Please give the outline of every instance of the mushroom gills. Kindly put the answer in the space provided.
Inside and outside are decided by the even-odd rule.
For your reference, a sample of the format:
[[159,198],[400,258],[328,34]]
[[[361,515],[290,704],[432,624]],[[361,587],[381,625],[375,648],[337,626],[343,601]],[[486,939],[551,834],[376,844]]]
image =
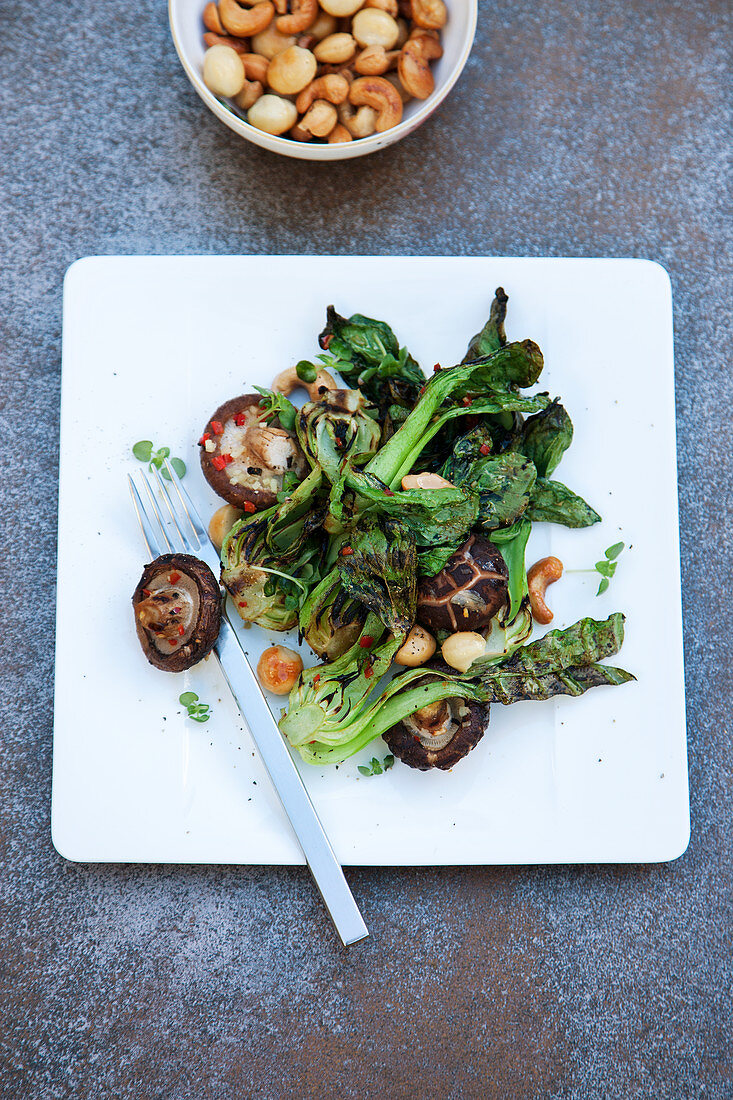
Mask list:
[[200,601],[196,584],[186,575],[181,573],[174,584],[169,579],[172,574],[160,573],[151,580],[146,590],[151,594],[137,604],[136,613],[139,622],[157,651],[166,656],[171,655],[171,650],[186,644],[194,631],[199,615]]
[[458,709],[463,700],[449,699],[436,702],[418,710],[404,719],[405,726],[419,739],[421,744],[427,751],[438,752],[447,746],[453,738],[460,727],[460,715],[457,721],[454,708]]

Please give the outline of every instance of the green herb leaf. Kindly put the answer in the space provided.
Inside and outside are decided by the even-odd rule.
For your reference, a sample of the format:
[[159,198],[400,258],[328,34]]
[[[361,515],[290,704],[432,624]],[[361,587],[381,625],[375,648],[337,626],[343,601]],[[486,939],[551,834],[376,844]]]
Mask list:
[[358,772],[365,776],[371,776],[372,773],[370,768],[362,765],[358,766]]
[[198,722],[203,723],[209,720],[210,715],[207,713],[200,715],[189,715],[193,720]]
[[390,769],[393,767],[395,759],[393,755],[389,753],[385,758],[383,762],[384,769],[385,771]]
[[624,542],[618,542],[605,550],[605,557],[610,560],[617,558],[624,549],[625,547]]
[[372,774],[375,775],[382,774],[383,770],[379,760],[375,757],[371,759]]
[[185,692],[179,696],[179,702],[183,705],[188,707],[188,706],[197,702],[199,698],[197,694],[193,692]]
[[153,445],[152,441],[146,440],[137,442],[133,446],[132,451],[134,455],[139,461],[148,462],[152,456]]
[[617,563],[604,560],[595,563],[595,570],[604,577],[611,578],[615,571]]
[[[186,472],[186,464],[179,458],[173,456],[170,460],[170,464],[180,479],[183,478]],[[171,480],[170,474],[164,465],[161,470],[162,477],[167,480]]]
[[596,594],[598,596],[605,592],[608,588],[610,583],[609,579],[604,577],[600,582],[598,590]]

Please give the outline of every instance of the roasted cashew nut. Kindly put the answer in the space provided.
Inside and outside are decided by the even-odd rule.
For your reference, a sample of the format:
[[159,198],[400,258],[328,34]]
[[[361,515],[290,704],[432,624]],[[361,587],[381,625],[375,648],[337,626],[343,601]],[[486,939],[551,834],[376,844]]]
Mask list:
[[324,100],[331,104],[338,105],[342,103],[347,99],[350,85],[346,78],[338,74],[330,74],[316,79],[300,92],[296,100],[296,108],[300,114],[305,114],[316,100]]
[[262,32],[269,26],[273,19],[275,12],[274,4],[269,0],[261,0],[248,10],[242,9],[236,0],[218,0],[218,11],[221,22],[228,33],[240,37],[249,37]]
[[339,121],[348,131],[352,137],[356,139],[372,135],[376,129],[377,112],[370,106],[362,106],[357,110],[346,100],[338,108]]
[[280,33],[288,35],[299,35],[308,29],[317,19],[319,12],[318,0],[295,0],[294,4],[295,10],[291,15],[281,15],[276,22],[277,29]]
[[380,133],[390,129],[401,122],[403,113],[403,105],[402,100],[393,85],[382,77],[362,77],[356,80],[351,87],[349,97],[351,104],[358,106],[367,105],[377,111],[376,131]]
[[400,50],[387,51],[381,46],[368,46],[359,54],[354,63],[354,68],[358,74],[371,76],[384,74],[391,68],[395,68],[398,63]]
[[246,53],[249,44],[244,40],[229,36],[221,35],[212,32],[208,32],[203,35],[204,43],[208,48],[217,45],[224,45],[232,48],[243,57]]
[[300,120],[299,127],[314,136],[320,138],[327,137],[337,124],[338,120],[336,107],[325,100],[316,100]]
[[330,144],[351,142],[353,140],[352,136],[348,130],[340,121],[329,134],[327,140]]
[[442,56],[443,50],[439,42],[426,33],[422,33],[406,42],[401,51],[398,67],[399,78],[406,91],[413,97],[423,100],[428,98],[434,90],[435,82],[429,62]]
[[447,9],[444,0],[411,0],[411,8],[412,18],[417,27],[434,30],[440,30],[447,23]]
[[244,67],[247,80],[257,81],[263,85],[265,85],[267,81],[268,59],[256,53],[242,53],[242,63]]
[[218,35],[224,35],[225,31],[220,19],[216,4],[212,0],[206,6],[203,13],[203,21],[207,30]]
[[319,370],[314,381],[310,383],[305,382],[298,376],[296,367],[292,367],[276,375],[272,385],[272,391],[288,396],[297,388],[301,387],[307,390],[311,401],[318,401],[322,395],[320,391],[324,389],[334,391],[339,389],[331,374],[325,370]]
[[527,579],[531,609],[533,617],[538,623],[545,625],[550,623],[553,618],[553,613],[546,604],[544,596],[548,585],[560,579],[563,573],[563,564],[557,557],[548,556],[535,563],[528,572]]
[[445,479],[441,475],[429,472],[425,472],[417,474],[410,474],[403,477],[401,483],[402,490],[409,490],[413,489],[426,490],[448,488],[455,488],[454,484]]

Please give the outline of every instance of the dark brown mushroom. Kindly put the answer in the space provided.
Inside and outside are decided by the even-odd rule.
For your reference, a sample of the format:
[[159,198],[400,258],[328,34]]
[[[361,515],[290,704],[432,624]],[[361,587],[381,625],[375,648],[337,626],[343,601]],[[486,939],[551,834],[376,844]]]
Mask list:
[[205,477],[216,493],[230,504],[245,510],[247,505],[260,509],[268,507],[275,503],[286,473],[293,472],[301,479],[307,471],[307,462],[299,446],[295,433],[273,424],[261,421],[260,395],[247,394],[231,399],[219,407],[207,423],[199,441],[201,466]]
[[[434,768],[449,770],[472,750],[482,738],[488,725],[490,709],[488,704],[481,704],[458,697],[453,697],[427,705],[391,727],[383,736],[391,752],[408,766],[422,771]],[[455,675],[454,671],[438,659],[425,666]],[[436,682],[432,677],[414,682],[413,687]]]
[[163,671],[182,672],[202,660],[209,653],[217,639],[220,630],[222,599],[219,583],[207,565],[193,556],[184,554],[165,554],[146,566],[132,598],[136,630],[145,655],[150,663]]
[[507,602],[508,590],[508,569],[499,549],[487,539],[474,535],[448,560],[443,570],[434,577],[421,579],[418,590],[417,617],[419,622],[432,631],[482,631]]

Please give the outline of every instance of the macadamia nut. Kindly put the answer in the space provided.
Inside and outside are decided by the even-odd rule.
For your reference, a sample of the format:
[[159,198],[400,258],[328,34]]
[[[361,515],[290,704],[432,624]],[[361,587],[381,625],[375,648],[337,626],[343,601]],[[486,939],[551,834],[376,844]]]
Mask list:
[[203,80],[207,87],[216,95],[230,97],[237,95],[241,90],[245,81],[244,68],[239,55],[233,48],[223,45],[216,45],[209,48],[204,55],[203,70]]
[[269,85],[277,92],[282,95],[295,95],[308,85],[315,77],[317,69],[317,62],[313,53],[309,50],[294,45],[274,57],[268,66],[267,78]]
[[486,641],[480,633],[466,631],[454,634],[448,637],[442,646],[442,655],[447,664],[458,671],[464,673],[468,670],[475,660],[483,656],[486,650]]
[[298,116],[295,105],[279,96],[268,93],[260,97],[248,111],[248,122],[256,128],[274,135],[279,135],[290,129],[296,124]]
[[352,34],[361,47],[374,46],[381,46],[386,50],[390,50],[396,45],[399,35],[399,28],[395,19],[386,12],[375,8],[367,8],[359,11],[354,17],[352,24]]

